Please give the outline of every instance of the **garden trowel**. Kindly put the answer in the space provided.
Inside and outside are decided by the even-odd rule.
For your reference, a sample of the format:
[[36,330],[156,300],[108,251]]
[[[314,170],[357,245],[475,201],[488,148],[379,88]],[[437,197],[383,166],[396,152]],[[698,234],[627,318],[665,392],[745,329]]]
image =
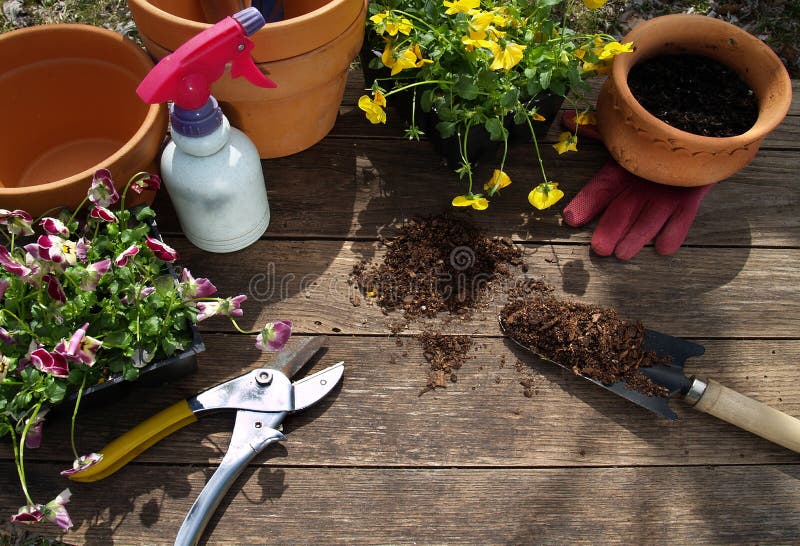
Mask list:
[[[703,380],[684,374],[684,365],[687,358],[702,355],[706,349],[701,345],[647,329],[643,349],[653,351],[659,356],[672,358],[670,363],[638,368],[642,373],[656,384],[667,389],[670,396],[651,396],[629,389],[622,380],[609,385],[583,374],[578,375],[667,419],[675,420],[679,417],[669,406],[669,398],[681,398],[695,409],[711,415],[796,452],[800,452],[800,420],[726,387],[711,379]],[[533,351],[527,346],[510,336],[511,340],[519,346],[543,359],[554,363],[572,372],[572,368],[561,363],[553,361]],[[500,329],[508,335],[508,330],[500,317]]]

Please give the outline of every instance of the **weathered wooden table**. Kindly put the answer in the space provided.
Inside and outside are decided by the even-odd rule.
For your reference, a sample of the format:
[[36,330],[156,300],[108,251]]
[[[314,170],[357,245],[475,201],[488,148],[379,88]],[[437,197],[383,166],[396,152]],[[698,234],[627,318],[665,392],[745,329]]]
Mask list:
[[[314,365],[315,370],[342,359],[347,365],[343,383],[325,402],[285,422],[288,440],[257,457],[224,500],[203,537],[210,543],[782,543],[800,541],[800,456],[675,402],[681,420],[671,423],[544,362],[527,359],[528,372],[535,375],[535,394],[526,398],[513,363],[521,357],[500,334],[494,318],[503,301],[491,301],[472,318],[438,325],[446,331],[477,337],[472,356],[447,388],[418,395],[426,380],[426,365],[415,334],[432,323],[413,323],[397,337],[390,336],[390,321],[376,306],[353,305],[347,278],[356,261],[381,256],[380,236],[390,236],[412,215],[438,213],[463,189],[428,144],[405,141],[397,123],[372,128],[354,106],[362,85],[361,75],[353,71],[338,123],[329,137],[302,154],[264,162],[273,217],[265,238],[233,255],[211,255],[195,249],[181,235],[165,193],[156,201],[163,233],[195,275],[211,277],[223,295],[248,294],[243,324],[254,329],[269,319],[293,319],[297,337],[328,334],[328,350]],[[546,280],[562,295],[610,307],[655,329],[704,344],[706,355],[689,360],[687,371],[712,378],[790,414],[800,417],[800,174],[800,85],[795,81],[796,98],[790,116],[767,140],[752,165],[708,193],[684,247],[672,256],[658,256],[650,246],[628,263],[590,253],[591,230],[561,226],[559,211],[608,156],[602,146],[582,142],[580,153],[557,157],[550,146],[544,146],[551,175],[568,192],[565,201],[548,211],[532,212],[526,194],[538,181],[531,154],[523,147],[513,151],[508,170],[514,182],[485,212],[468,214],[492,235],[511,237],[524,248],[527,277]],[[211,416],[176,433],[103,482],[73,485],[57,474],[70,463],[67,420],[50,422],[44,448],[30,453],[27,465],[34,496],[45,500],[69,485],[74,497],[68,507],[76,527],[61,537],[70,543],[170,544],[183,518],[227,448],[233,415]],[[202,322],[207,351],[200,356],[200,372],[171,385],[141,390],[116,404],[80,415],[80,449],[95,450],[160,408],[258,366],[274,357],[256,350],[251,337],[236,334],[226,321]],[[0,515],[14,513],[22,501],[9,451],[4,444],[0,462]]]

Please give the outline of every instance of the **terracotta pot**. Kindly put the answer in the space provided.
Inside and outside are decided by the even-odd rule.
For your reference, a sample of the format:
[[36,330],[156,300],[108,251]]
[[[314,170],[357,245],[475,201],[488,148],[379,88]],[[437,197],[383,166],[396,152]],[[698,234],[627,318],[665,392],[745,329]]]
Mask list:
[[[155,171],[155,159],[166,134],[167,114],[163,105],[147,105],[134,93],[138,83],[154,65],[144,51],[129,39],[108,30],[84,25],[49,25],[13,31],[0,36],[0,107],[2,111],[3,127],[0,138],[0,208],[12,209],[21,208],[36,216],[51,208],[62,205],[74,208],[84,199],[94,172],[100,168],[109,168],[119,188],[124,186],[130,176],[141,170]],[[151,201],[154,192],[145,192]]]
[[[791,80],[781,61],[767,45],[738,27],[706,16],[679,14],[659,17],[638,25],[621,42],[634,41],[635,53],[621,55],[615,58],[611,74],[601,90],[597,105],[598,128],[611,155],[626,169],[648,180],[674,186],[696,186],[709,184],[728,178],[751,162],[765,136],[781,123],[791,104]],[[632,66],[649,58],[671,54],[693,54],[708,57],[733,69],[755,93],[759,104],[759,116],[753,127],[741,135],[723,138],[706,137],[678,130],[648,113],[635,99],[626,82]]]
[[[349,66],[358,53],[363,40],[366,12],[366,0],[298,0],[285,3],[285,20],[266,25],[251,37],[255,45],[252,54],[260,69],[278,84],[277,89],[264,89],[254,86],[242,78],[234,79],[227,73],[212,86],[212,91],[233,125],[242,130],[253,140],[262,158],[282,157],[304,150],[321,140],[334,125],[344,92]],[[228,1],[216,5],[213,13],[202,0],[129,0],[130,9],[147,49],[155,59],[160,59],[173,51],[187,40],[206,28],[219,17],[221,4],[227,6],[226,12],[233,13],[245,3]]]

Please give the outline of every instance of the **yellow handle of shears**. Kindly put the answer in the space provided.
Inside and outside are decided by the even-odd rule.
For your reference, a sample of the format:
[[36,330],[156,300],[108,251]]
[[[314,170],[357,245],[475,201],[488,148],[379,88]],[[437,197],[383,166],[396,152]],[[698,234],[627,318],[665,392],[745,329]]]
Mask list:
[[114,473],[147,449],[175,431],[198,420],[190,408],[186,400],[182,400],[152,416],[110,443],[101,452],[103,456],[101,461],[85,470],[71,475],[69,479],[79,482],[91,482],[103,479]]

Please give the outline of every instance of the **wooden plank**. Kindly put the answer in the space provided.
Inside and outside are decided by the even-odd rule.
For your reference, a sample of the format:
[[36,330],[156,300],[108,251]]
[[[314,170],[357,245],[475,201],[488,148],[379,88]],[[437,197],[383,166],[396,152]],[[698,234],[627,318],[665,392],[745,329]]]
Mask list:
[[[639,320],[652,328],[678,336],[795,338],[800,330],[800,309],[797,305],[797,276],[800,269],[800,250],[744,248],[684,248],[672,257],[661,257],[648,248],[629,263],[591,255],[587,246],[525,245],[523,259],[528,268],[527,278],[542,279],[565,297],[616,308],[623,317]],[[224,295],[248,294],[243,325],[255,328],[269,320],[292,319],[300,333],[386,334],[400,315],[384,316],[377,307],[364,304],[355,307],[350,300],[357,290],[347,283],[353,266],[363,259],[380,259],[385,251],[375,242],[263,240],[236,254],[237,259],[221,260],[193,247],[186,239],[167,239],[181,254],[181,263],[190,268],[196,277],[209,277]],[[472,318],[441,325],[448,331],[484,335],[500,334],[495,321],[508,289],[524,277],[518,271],[514,276],[498,284]],[[232,330],[225,319],[212,319],[202,325],[206,329]],[[428,325],[422,322],[410,325],[412,333]]]
[[[427,143],[356,140],[326,140],[306,152],[263,163],[269,191],[272,220],[265,237],[330,238],[373,238],[395,234],[397,225],[416,215],[432,214],[452,208],[449,204],[453,196],[465,191],[466,185],[440,163]],[[737,246],[761,245],[796,247],[800,238],[800,187],[796,180],[794,151],[765,151],[748,167],[710,192],[703,202],[687,239],[687,244]],[[560,183],[566,194],[561,203],[545,211],[536,211],[527,203],[527,194],[540,180],[526,152],[512,154],[507,169],[514,183],[493,200],[489,210],[465,215],[482,225],[493,235],[508,236],[516,240],[587,243],[591,237],[591,229],[561,226],[561,210],[609,157],[599,146],[586,146],[580,153],[558,158],[552,149],[546,151],[549,176]],[[177,233],[179,228],[166,193],[162,191],[158,199],[159,223],[164,234]],[[491,176],[485,164],[475,179],[480,185]]]
[[[679,544],[794,543],[800,533],[800,468],[793,466],[769,466],[626,468],[470,469],[253,468],[248,468],[213,517],[203,539],[210,544],[224,543],[335,544],[415,543],[516,544],[544,543],[563,544]],[[69,510],[76,528],[62,537],[69,543],[171,544],[183,518],[213,468],[169,465],[138,466],[135,473],[121,474],[100,483],[74,486]],[[19,505],[17,492],[0,491],[0,512],[9,513]],[[51,477],[41,486],[44,492],[60,491],[61,481]],[[31,465],[35,471],[55,475],[53,465]],[[53,533],[54,526],[41,526],[34,531]],[[12,472],[10,465],[0,464],[3,473]]]
[[[343,384],[325,402],[285,421],[286,442],[257,464],[272,465],[390,467],[496,467],[617,466],[796,463],[798,455],[674,401],[671,405],[679,415],[678,422],[667,421],[549,363],[540,362],[499,338],[479,338],[456,378],[446,389],[419,395],[427,380],[427,367],[418,340],[410,338],[332,336],[326,353],[312,365],[311,372],[342,359],[347,364]],[[175,384],[155,389],[143,389],[111,406],[80,412],[78,444],[81,451],[100,451],[104,445],[140,421],[171,403],[234,377],[274,358],[255,349],[251,336],[205,335],[208,351],[200,356],[200,372]],[[800,417],[800,387],[797,383],[796,364],[800,358],[800,341],[703,340],[707,354],[690,360],[687,373],[715,379],[725,385],[787,413]],[[217,464],[227,448],[233,424],[232,413],[202,419],[164,440],[136,459],[140,463],[178,462],[195,465]],[[42,449],[28,451],[28,460],[59,461],[64,469],[70,465],[68,418],[49,420]],[[532,378],[534,394],[527,398],[520,380]],[[10,460],[10,450],[4,441],[0,447],[0,458]],[[14,486],[15,476],[8,474],[1,489]],[[516,369],[517,358],[523,359],[523,373]],[[39,475],[30,478],[38,484]]]

